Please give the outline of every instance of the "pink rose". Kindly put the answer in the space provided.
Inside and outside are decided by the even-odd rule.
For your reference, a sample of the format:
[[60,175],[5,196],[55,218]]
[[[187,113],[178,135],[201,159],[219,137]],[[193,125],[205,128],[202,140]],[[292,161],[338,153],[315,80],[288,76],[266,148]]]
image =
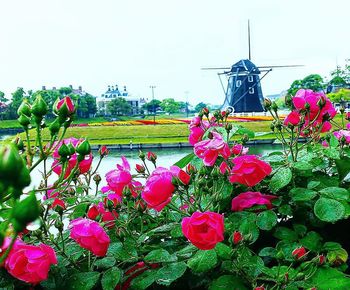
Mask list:
[[272,172],[271,166],[267,163],[258,159],[257,155],[246,155],[242,156],[236,157],[231,161],[234,163],[234,167],[232,169],[228,180],[232,183],[239,183],[251,187],[257,184],[261,181]]
[[239,195],[232,199],[232,211],[242,211],[245,209],[250,208],[255,205],[266,205],[268,209],[272,208],[271,200],[277,198],[276,196],[270,195],[266,195],[262,194],[259,192],[243,192],[245,193],[240,193]]
[[194,128],[190,128],[189,141],[190,144],[193,145],[194,145],[200,141],[201,141],[205,132],[205,130],[203,128],[199,127],[192,127]]
[[220,154],[224,159],[227,159],[230,155],[230,149],[227,143],[225,142],[220,134],[216,132],[212,132],[212,139],[204,140],[195,144],[194,148],[194,152],[199,158],[203,159],[203,161],[204,165],[208,166],[212,166],[215,164],[216,160]]
[[194,212],[191,217],[187,217],[183,218],[182,223],[182,231],[184,235],[193,245],[202,250],[209,250],[215,248],[216,244],[224,240],[224,219],[223,215],[213,212]]
[[235,144],[231,149],[231,153],[235,155],[246,155],[249,149],[248,147],[245,147],[241,144]]
[[297,111],[293,111],[285,118],[284,123],[284,125],[289,126],[287,125],[297,126],[300,122],[300,115]]
[[106,174],[106,180],[110,189],[116,193],[120,196],[122,196],[122,191],[123,193],[124,188],[130,184],[132,180],[132,176],[130,172],[130,166],[127,160],[123,155],[122,158],[122,165],[117,164],[117,169],[110,171]]
[[[14,277],[22,281],[35,285],[47,279],[51,264],[57,264],[57,260],[56,255],[53,249],[49,246],[44,244],[40,244],[39,246],[29,245],[25,244],[22,240],[17,240],[14,245],[5,261],[4,266],[7,271]],[[7,238],[7,247],[9,244],[10,240],[11,239]]]
[[79,218],[70,222],[69,229],[70,227],[70,237],[80,245],[81,247],[90,251],[95,255],[101,257],[105,256],[107,252],[110,243],[110,239],[105,230],[101,227],[99,223],[96,222],[89,219],[83,218]]
[[161,167],[157,167],[152,173],[147,180],[144,188],[141,195],[143,200],[146,202],[148,207],[160,211],[171,201],[172,195],[175,189],[174,185],[172,184],[172,180],[173,174],[168,170]]
[[336,131],[333,133],[335,137],[339,140],[341,140],[343,137],[344,139],[347,144],[350,144],[350,131],[344,130],[338,130],[340,131]]
[[230,172],[230,168],[226,162],[224,161],[220,164],[219,169],[221,174],[224,175],[225,175],[225,174]]

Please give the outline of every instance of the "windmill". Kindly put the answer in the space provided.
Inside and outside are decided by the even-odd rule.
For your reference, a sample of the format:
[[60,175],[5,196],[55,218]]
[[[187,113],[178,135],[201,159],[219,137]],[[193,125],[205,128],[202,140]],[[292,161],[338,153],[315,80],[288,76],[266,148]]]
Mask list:
[[[218,73],[219,79],[225,95],[225,100],[222,106],[224,109],[231,107],[236,113],[245,112],[263,112],[264,110],[262,103],[263,101],[263,96],[261,86],[261,80],[274,68],[297,67],[302,65],[288,65],[266,66],[256,66],[251,60],[250,28],[250,24],[248,19],[248,59],[241,59],[230,67],[218,67],[202,68],[205,70],[224,70]],[[222,79],[222,75],[227,78],[227,87],[225,90]]]

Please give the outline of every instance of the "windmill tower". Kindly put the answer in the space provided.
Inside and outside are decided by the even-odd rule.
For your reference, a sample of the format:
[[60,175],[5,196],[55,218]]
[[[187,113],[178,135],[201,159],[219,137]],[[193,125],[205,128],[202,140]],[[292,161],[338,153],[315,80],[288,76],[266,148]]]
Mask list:
[[[263,95],[261,87],[261,81],[273,68],[292,67],[296,67],[301,65],[261,66],[256,66],[251,60],[250,28],[250,24],[248,20],[248,59],[243,59],[237,62],[230,67],[210,68],[202,68],[205,69],[224,70],[223,72],[219,72],[218,74],[225,96],[225,100],[222,106],[222,110],[229,107],[233,108],[234,112],[238,113],[245,112],[264,112],[263,101]],[[227,85],[226,89],[223,87],[222,76],[225,76],[227,80]]]

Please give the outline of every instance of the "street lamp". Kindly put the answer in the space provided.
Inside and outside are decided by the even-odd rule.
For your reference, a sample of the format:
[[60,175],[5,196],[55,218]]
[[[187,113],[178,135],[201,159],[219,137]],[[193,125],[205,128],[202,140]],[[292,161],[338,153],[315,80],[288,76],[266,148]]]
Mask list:
[[157,87],[153,85],[150,86],[150,87],[152,91],[152,95],[153,109],[153,121],[154,125],[156,124],[155,121],[155,114],[156,114],[155,110],[154,95],[154,89]]

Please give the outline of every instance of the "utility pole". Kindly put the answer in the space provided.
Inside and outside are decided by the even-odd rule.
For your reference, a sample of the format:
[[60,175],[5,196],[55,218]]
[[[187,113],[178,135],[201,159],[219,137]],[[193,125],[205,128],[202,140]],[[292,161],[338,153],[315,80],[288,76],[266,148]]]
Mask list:
[[156,112],[155,110],[154,95],[154,89],[157,87],[153,85],[150,86],[150,87],[152,91],[152,95],[153,109],[153,122],[154,126],[156,125],[155,120],[155,116]]

